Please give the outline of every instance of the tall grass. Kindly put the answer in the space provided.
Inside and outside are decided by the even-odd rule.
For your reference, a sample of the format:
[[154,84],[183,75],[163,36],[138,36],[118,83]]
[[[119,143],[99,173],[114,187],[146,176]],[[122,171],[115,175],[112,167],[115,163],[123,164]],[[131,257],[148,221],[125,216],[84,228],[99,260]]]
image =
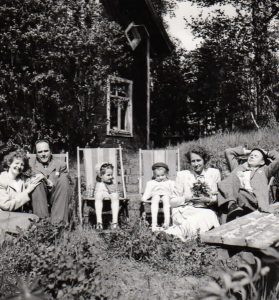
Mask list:
[[[273,277],[275,271],[278,275],[279,259],[279,252],[277,248],[270,247],[262,251],[263,256],[261,261],[258,257],[255,257],[255,265],[253,266],[246,264],[241,265],[239,269],[233,272],[228,270],[221,272],[220,276],[217,280],[209,282],[208,285],[202,288],[199,299],[202,300],[239,300],[237,299],[246,300],[275,300],[279,299],[279,285],[278,276]],[[272,267],[273,272],[270,271]],[[270,265],[264,265],[268,263]]]
[[255,147],[259,147],[268,150],[274,149],[279,150],[279,126],[274,128],[266,128],[254,131],[240,132],[221,133],[189,142],[184,142],[179,145],[181,156],[181,163],[182,168],[187,166],[185,155],[193,146],[201,146],[207,148],[211,152],[212,156],[211,165],[218,168],[222,170],[226,169],[226,165],[224,155],[224,151],[226,148],[235,147],[241,145],[246,146],[251,149]]

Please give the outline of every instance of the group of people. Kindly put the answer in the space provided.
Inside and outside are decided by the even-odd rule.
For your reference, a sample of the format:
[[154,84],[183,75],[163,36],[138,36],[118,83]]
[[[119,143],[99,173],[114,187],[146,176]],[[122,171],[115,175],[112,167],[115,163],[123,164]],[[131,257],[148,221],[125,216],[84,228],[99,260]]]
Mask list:
[[[153,174],[153,178],[147,184],[141,201],[151,201],[152,227],[153,231],[161,230],[185,240],[216,227],[220,226],[220,223],[227,222],[258,209],[264,212],[271,213],[272,209],[269,204],[269,199],[268,184],[271,177],[275,175],[279,170],[279,154],[275,150],[267,152],[260,148],[255,148],[251,150],[241,146],[225,150],[225,156],[231,173],[221,181],[221,175],[219,169],[208,167],[210,156],[207,150],[201,147],[195,147],[185,154],[191,169],[178,172],[175,181],[168,179],[168,166],[164,163],[156,163],[152,166]],[[157,222],[158,207],[161,200],[163,204],[164,222],[162,228],[158,227]],[[246,155],[247,161],[241,164],[239,159]],[[170,227],[170,206],[172,209],[172,219],[173,223]]]
[[[191,168],[177,172],[176,181],[172,181],[168,177],[169,166],[162,162],[157,162],[152,166],[153,178],[147,182],[145,191],[142,197],[141,201],[151,201],[152,231],[161,230],[185,240],[198,234],[219,226],[221,222],[226,222],[258,209],[264,212],[272,212],[269,202],[268,183],[271,177],[279,171],[279,154],[275,151],[267,152],[260,148],[249,150],[242,146],[225,150],[225,156],[231,173],[222,181],[220,171],[215,168],[208,167],[210,156],[207,150],[202,147],[195,147],[185,154]],[[25,228],[30,219],[47,218],[54,224],[63,221],[68,222],[70,191],[66,164],[53,158],[48,140],[41,140],[36,143],[36,158],[30,166],[26,151],[20,150],[9,153],[3,160],[4,171],[0,175],[0,229],[12,230],[17,226]],[[107,161],[96,166],[97,177],[94,193],[97,222],[97,229],[103,230],[102,216],[103,200],[111,199],[112,217],[111,229],[118,229],[119,194],[113,180],[113,165]],[[157,224],[159,204],[163,202],[164,218],[164,225],[160,228]],[[21,210],[27,202],[32,205],[32,213],[23,213]],[[247,161],[241,165],[238,157],[247,156]],[[28,168],[30,172],[27,177],[26,172]]]
[[[15,231],[17,226],[23,228],[28,227],[30,219],[45,218],[50,218],[51,223],[68,222],[70,192],[67,166],[62,161],[53,159],[50,147],[49,142],[45,140],[38,140],[35,145],[36,151],[36,159],[30,166],[27,154],[24,150],[18,150],[11,152],[4,157],[2,166],[4,170],[0,175],[0,229],[8,231]],[[27,204],[31,204],[33,213],[24,213],[23,207]],[[26,174],[28,170],[28,177]]]

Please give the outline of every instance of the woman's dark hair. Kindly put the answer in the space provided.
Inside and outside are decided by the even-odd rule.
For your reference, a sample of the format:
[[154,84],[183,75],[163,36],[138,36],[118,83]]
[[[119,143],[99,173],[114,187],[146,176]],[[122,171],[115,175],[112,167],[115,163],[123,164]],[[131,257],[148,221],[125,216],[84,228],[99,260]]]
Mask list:
[[204,161],[205,166],[209,161],[211,157],[211,155],[209,151],[205,148],[200,146],[194,146],[196,147],[192,147],[185,155],[187,159],[188,163],[191,163],[191,153],[194,153],[200,156]]
[[3,169],[7,171],[14,160],[15,159],[22,159],[24,164],[24,167],[23,172],[26,172],[29,168],[29,160],[26,153],[23,149],[18,149],[18,150],[11,152],[5,156],[4,156],[2,164]]
[[109,169],[113,170],[114,167],[113,166],[111,163],[105,163],[101,165],[100,170],[96,177],[96,181],[99,182],[101,182],[102,181],[100,176],[104,175],[105,174],[107,169]]

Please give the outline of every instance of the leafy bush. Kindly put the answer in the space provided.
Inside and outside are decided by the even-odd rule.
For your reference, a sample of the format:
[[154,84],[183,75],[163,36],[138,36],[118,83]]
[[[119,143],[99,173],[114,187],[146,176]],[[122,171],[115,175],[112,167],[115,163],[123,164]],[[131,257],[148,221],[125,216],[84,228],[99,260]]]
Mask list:
[[203,288],[200,298],[202,300],[235,300],[239,299],[246,300],[252,300],[265,299],[272,299],[273,296],[268,293],[271,298],[267,298],[266,283],[264,278],[269,272],[270,268],[267,266],[263,267],[260,259],[255,256],[256,264],[255,269],[248,265],[243,265],[239,270],[232,273],[224,272],[221,274],[219,282],[210,282],[207,287]]
[[11,139],[18,144],[32,146],[37,138],[48,138],[54,146],[60,150],[73,145],[81,145],[95,136],[97,129],[106,123],[98,117],[96,107],[102,105],[105,100],[107,76],[120,72],[129,72],[132,58],[121,27],[106,16],[102,5],[95,1],[75,0],[66,1],[42,0],[11,1],[3,0],[0,5],[0,17],[2,21],[0,59],[1,66],[0,75],[0,107],[0,140],[6,142]]
[[[1,276],[0,297],[16,293],[12,299],[23,299],[27,292],[34,297],[45,297],[49,299],[190,299],[197,293],[199,288],[204,287],[199,299],[227,299],[231,300],[238,299],[254,300],[259,299],[275,300],[278,295],[277,290],[267,289],[266,283],[270,280],[263,280],[269,272],[269,268],[263,266],[257,257],[255,267],[246,265],[234,271],[226,270],[216,282],[208,283],[205,276],[216,274],[217,268],[221,266],[218,262],[216,255],[216,248],[201,244],[199,238],[185,243],[161,232],[154,234],[144,223],[136,222],[133,227],[128,226],[122,230],[97,232],[93,230],[86,229],[70,231],[68,227],[62,225],[54,226],[46,221],[40,221],[33,224],[27,232],[23,232],[11,241],[5,241],[1,246],[2,253],[0,260],[0,272]],[[271,264],[278,263],[278,251],[270,249],[266,249],[263,254],[272,258]],[[197,277],[189,282],[187,278],[193,278]],[[266,298],[259,298],[262,294]]]
[[100,234],[105,241],[109,250],[113,256],[133,259],[137,261],[146,262],[157,270],[163,272],[167,272],[183,276],[189,275],[196,276],[201,276],[207,273],[209,268],[211,267],[216,258],[216,254],[215,247],[213,247],[202,245],[198,240],[192,240],[186,243],[163,232],[156,234],[154,234],[145,224],[137,223],[131,228],[129,228],[115,232],[104,232]]
[[207,273],[207,268],[211,267],[214,261],[214,249],[200,245],[194,240],[186,244],[161,233],[157,235],[153,234],[148,227],[143,224],[117,231],[105,231],[98,233],[93,230],[75,230],[71,232],[66,226],[54,226],[45,221],[41,221],[32,225],[29,231],[23,233],[11,242],[5,242],[2,246],[2,254],[0,258],[1,275],[7,279],[6,284],[0,287],[0,297],[9,294],[14,294],[13,285],[19,284],[19,289],[24,293],[19,278],[31,285],[30,292],[35,295],[40,290],[33,288],[35,281],[49,299],[142,299],[143,294],[146,299],[164,299],[168,298],[179,299],[192,291],[185,291],[185,283],[189,286],[197,285],[198,281],[187,283],[187,276],[201,276]]
[[54,299],[60,298],[69,299],[76,299],[80,297],[83,299],[96,299],[95,297],[105,298],[110,291],[105,287],[106,281],[102,276],[106,276],[101,265],[102,259],[101,249],[94,246],[94,243],[89,241],[84,234],[80,234],[77,232],[72,233],[68,231],[62,226],[54,226],[44,221],[33,225],[28,232],[21,235],[12,245],[8,244],[3,249],[6,256],[2,258],[2,261],[7,268],[19,276],[25,277],[29,275],[31,279],[39,278],[40,287],[43,287],[45,292]]

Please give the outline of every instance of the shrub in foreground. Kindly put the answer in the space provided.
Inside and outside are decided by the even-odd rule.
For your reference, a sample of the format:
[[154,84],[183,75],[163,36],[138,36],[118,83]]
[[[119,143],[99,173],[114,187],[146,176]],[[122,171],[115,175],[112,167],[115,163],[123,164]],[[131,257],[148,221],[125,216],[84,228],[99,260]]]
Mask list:
[[[195,241],[190,241],[187,245],[162,233],[157,235],[153,234],[148,227],[143,224],[138,224],[133,227],[117,231],[105,231],[98,233],[92,230],[71,231],[63,226],[53,226],[44,220],[32,225],[29,231],[23,233],[13,241],[2,246],[2,255],[0,259],[0,264],[6,268],[1,270],[2,275],[10,278],[10,285],[18,282],[19,278],[28,279],[31,283],[36,279],[39,286],[50,299],[126,299],[128,292],[131,298],[141,295],[141,291],[145,289],[146,295],[153,295],[163,293],[160,287],[163,281],[167,286],[164,291],[165,294],[183,294],[187,292],[180,281],[176,283],[178,275],[180,279],[187,275],[203,276],[214,263],[214,249],[201,245]],[[5,296],[14,292],[8,284],[0,288],[0,295]],[[152,286],[151,281],[156,283],[156,287]]]
[[168,272],[182,276],[190,275],[197,276],[201,276],[207,273],[209,268],[216,262],[216,251],[215,247],[206,246],[200,243],[199,239],[197,240],[190,240],[186,243],[163,232],[155,234],[151,231],[149,227],[142,223],[135,223],[134,227],[114,232],[104,232],[100,234],[106,243],[109,250],[113,256],[123,257],[147,263],[154,268],[163,272]]
[[101,248],[96,245],[99,241],[87,239],[84,233],[74,232],[70,232],[61,226],[57,227],[53,226],[46,222],[40,222],[31,227],[29,231],[19,237],[11,244],[6,244],[3,249],[2,265],[5,265],[7,270],[12,270],[17,277],[25,278],[29,276],[31,280],[38,279],[40,285],[48,296],[52,299],[92,299],[113,298],[110,294],[114,291],[106,286],[108,281],[106,277],[108,275],[103,269],[102,263],[103,259]]

